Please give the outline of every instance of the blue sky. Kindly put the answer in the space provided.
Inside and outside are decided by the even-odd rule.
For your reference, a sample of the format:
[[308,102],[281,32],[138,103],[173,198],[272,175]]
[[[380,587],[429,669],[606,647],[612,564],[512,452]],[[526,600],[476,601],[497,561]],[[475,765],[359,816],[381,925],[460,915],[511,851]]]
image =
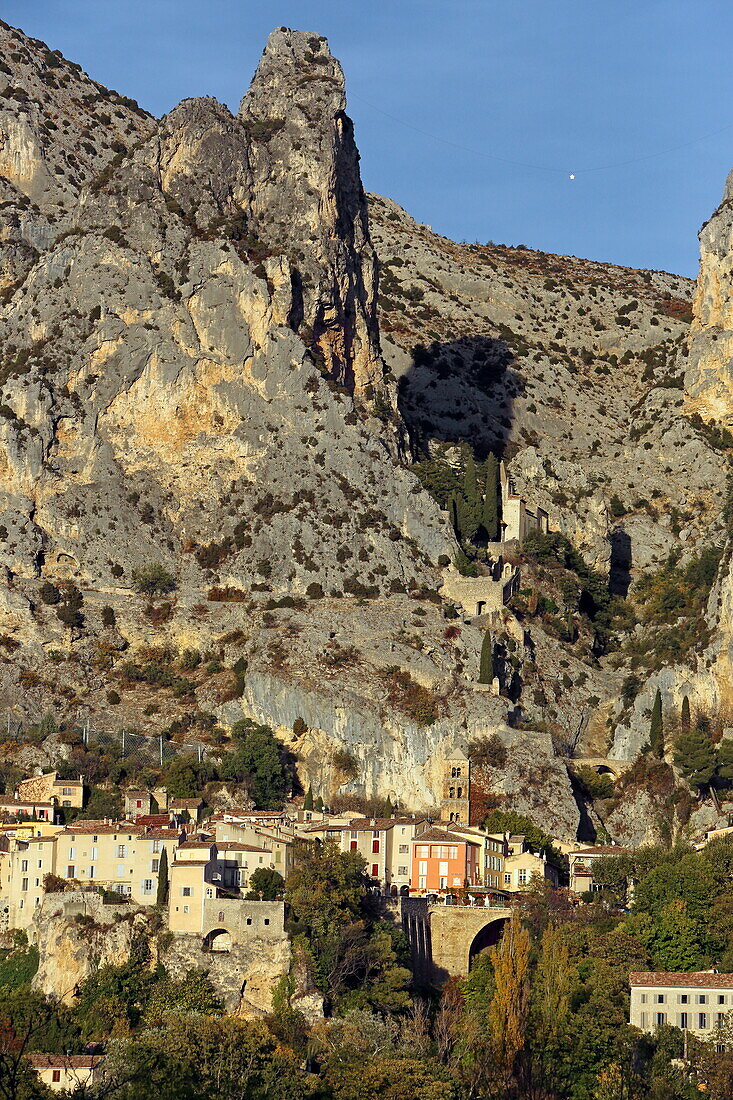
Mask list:
[[719,202],[727,172],[733,165],[733,5],[724,0],[359,0],[2,0],[1,17],[79,62],[95,79],[133,97],[154,114],[161,114],[187,95],[212,94],[235,110],[250,80],[269,30],[281,24],[325,34],[346,72],[350,113],[355,121],[365,187],[396,199],[414,216],[455,239],[504,242],[642,267],[661,268],[695,276],[697,265],[697,230]]

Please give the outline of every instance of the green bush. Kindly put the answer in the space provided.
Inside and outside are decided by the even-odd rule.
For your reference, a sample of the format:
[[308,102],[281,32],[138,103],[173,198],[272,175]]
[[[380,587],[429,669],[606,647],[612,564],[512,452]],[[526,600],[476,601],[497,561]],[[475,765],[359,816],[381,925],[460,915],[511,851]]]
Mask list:
[[175,590],[177,583],[173,575],[159,562],[147,564],[139,570],[133,570],[132,577],[136,589],[139,593],[150,596],[164,595]]

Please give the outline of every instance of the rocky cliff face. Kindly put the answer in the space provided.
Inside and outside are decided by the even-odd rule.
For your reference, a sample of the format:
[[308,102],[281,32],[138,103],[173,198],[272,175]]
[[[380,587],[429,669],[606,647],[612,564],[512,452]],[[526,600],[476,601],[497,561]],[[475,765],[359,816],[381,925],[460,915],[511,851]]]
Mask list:
[[[303,780],[326,791],[389,796],[416,808],[435,803],[444,748],[494,733],[505,743],[512,764],[488,780],[496,798],[519,805],[566,840],[578,830],[578,810],[561,755],[583,729],[582,748],[601,756],[621,712],[623,669],[532,624],[530,637],[510,614],[504,623],[506,675],[521,681],[518,701],[476,688],[485,623],[461,614],[439,595],[447,563],[458,551],[450,522],[409,468],[416,459],[454,462],[460,446],[504,449],[519,490],[625,591],[642,570],[720,536],[725,450],[702,419],[690,372],[687,399],[680,386],[691,285],[682,278],[491,245],[459,245],[438,236],[386,199],[364,197],[341,69],[321,37],[280,28],[272,34],[237,116],[211,98],[186,99],[160,121],[92,81],[57,53],[1,24],[0,95],[0,702],[18,715],[88,715],[97,724],[194,733],[248,714],[270,724],[296,749]],[[725,262],[722,243],[697,297],[697,334],[723,314]],[[613,751],[633,757],[644,728],[644,690]],[[153,565],[167,580],[157,591],[141,593],[135,579]]]

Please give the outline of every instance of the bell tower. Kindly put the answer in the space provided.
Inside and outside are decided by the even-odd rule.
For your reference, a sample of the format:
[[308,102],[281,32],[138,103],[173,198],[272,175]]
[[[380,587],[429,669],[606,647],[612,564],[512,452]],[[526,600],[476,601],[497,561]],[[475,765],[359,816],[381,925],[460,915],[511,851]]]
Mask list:
[[456,745],[446,755],[444,767],[442,785],[441,820],[448,823],[460,823],[466,825],[470,824],[470,759],[461,747]]

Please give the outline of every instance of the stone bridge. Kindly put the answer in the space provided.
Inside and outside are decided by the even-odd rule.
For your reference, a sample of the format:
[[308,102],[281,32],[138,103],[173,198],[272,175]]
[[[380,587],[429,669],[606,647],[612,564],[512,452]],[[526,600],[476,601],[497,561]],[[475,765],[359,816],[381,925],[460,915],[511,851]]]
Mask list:
[[614,779],[618,779],[625,772],[631,767],[632,762],[608,758],[578,757],[566,758],[566,763],[581,767],[588,767],[594,769],[599,775],[608,774],[613,775]]
[[404,898],[387,903],[388,915],[398,922],[410,942],[414,972],[418,978],[428,982],[441,983],[451,976],[466,976],[475,957],[500,939],[505,922],[509,919],[511,911],[508,907],[476,905],[429,905],[425,898]]

